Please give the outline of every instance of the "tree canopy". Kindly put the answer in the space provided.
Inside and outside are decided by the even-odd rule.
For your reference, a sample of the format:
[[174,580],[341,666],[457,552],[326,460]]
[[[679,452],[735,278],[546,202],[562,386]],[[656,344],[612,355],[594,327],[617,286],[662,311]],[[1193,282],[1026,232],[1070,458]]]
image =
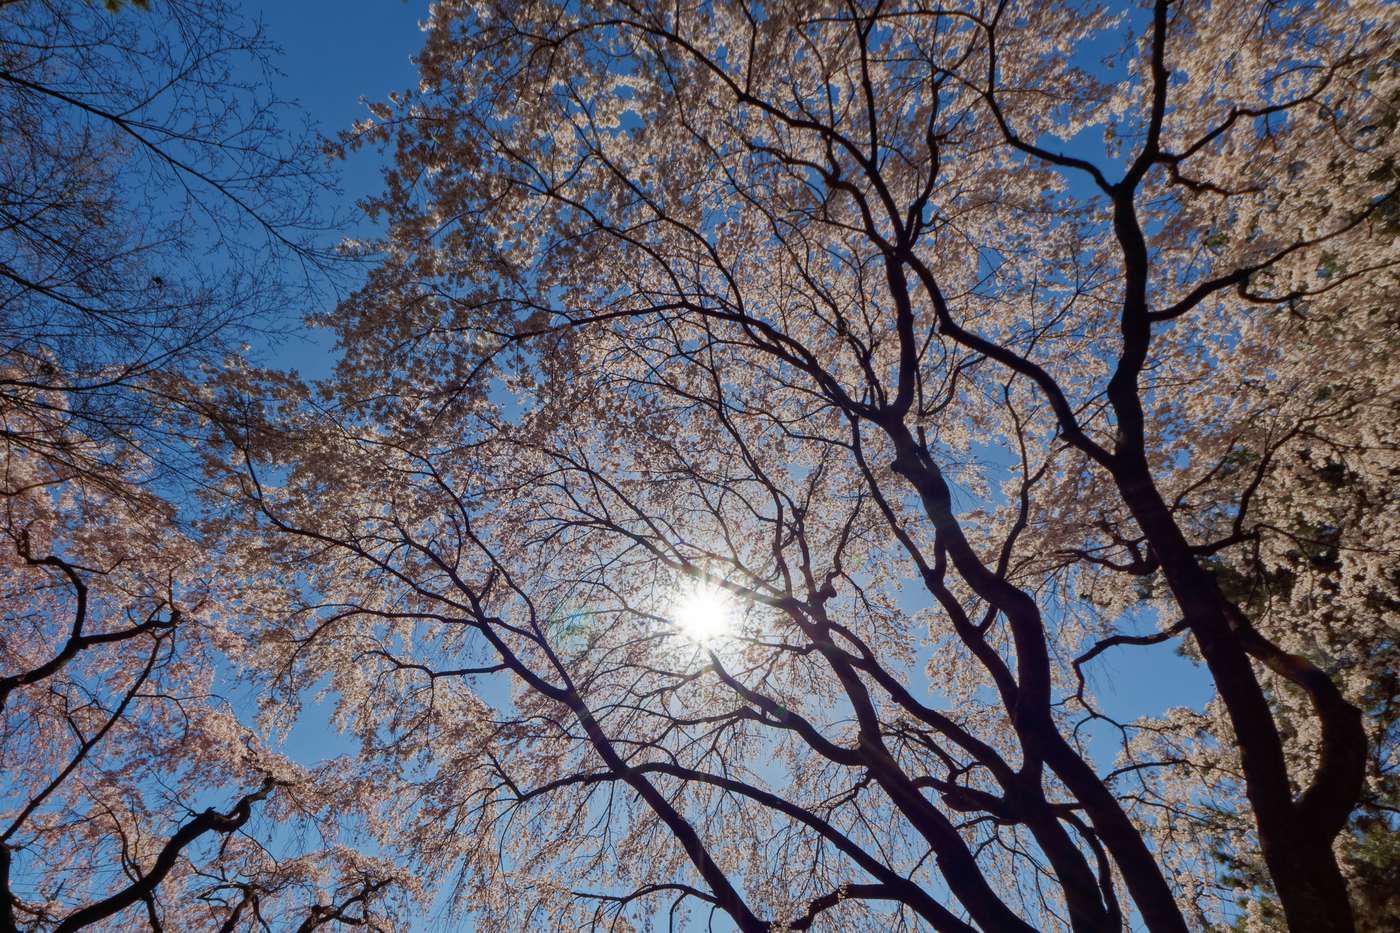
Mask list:
[[[269,65],[267,38],[218,0],[119,5],[54,0],[0,2],[0,580],[4,625],[0,646],[0,929],[69,930],[90,926],[193,929],[284,924],[310,930],[339,918],[375,921],[396,869],[340,841],[338,822],[351,813],[335,788],[333,763],[311,772],[298,768],[247,722],[229,687],[241,643],[230,579],[239,571],[200,528],[193,508],[205,432],[198,410],[213,395],[210,380],[233,364],[241,344],[280,326],[281,304],[299,294],[292,277],[270,277],[267,270],[323,261],[308,236],[321,228],[311,202],[327,181],[309,140],[287,131],[294,112],[271,96],[265,81],[237,79]],[[306,839],[267,848],[268,840],[295,833]]]
[[[134,294],[27,277],[6,307],[6,451],[10,467],[5,662],[5,759],[27,767],[6,783],[5,908],[12,923],[59,929],[100,922],[231,929],[471,920],[489,929],[987,930],[1389,930],[1400,918],[1395,892],[1400,575],[1397,152],[1399,12],[1386,3],[1159,0],[1128,8],[1075,2],[654,4],[633,0],[438,0],[426,25],[417,86],[382,102],[326,148],[382,153],[384,190],[362,205],[384,236],[342,246],[369,267],[355,292],[306,323],[334,330],[340,351],[333,375],[311,383],[204,340],[198,377],[107,339],[93,373],[114,371],[111,410],[174,426],[162,449],[184,466],[178,494],[141,479],[156,461],[139,431],[74,426],[82,390],[57,343],[95,292],[175,329],[165,272]],[[251,174],[198,169],[201,195],[286,249],[309,176],[257,203],[238,188]],[[284,736],[324,706],[354,748],[321,765],[293,762]],[[1125,652],[1162,660],[1153,713],[1120,713],[1111,659]],[[114,163],[57,151],[55,180],[123,205]],[[133,146],[115,123],[116,158],[168,154],[167,143],[238,139],[209,125]],[[4,63],[0,84],[20,112],[40,79]],[[73,879],[104,860],[127,874],[112,894]],[[63,5],[20,1],[0,16],[56,16]],[[1211,697],[1196,705],[1179,672],[1196,665]],[[102,276],[134,281],[116,259],[97,257]],[[4,175],[6,203],[40,197]],[[215,289],[197,307],[224,316],[231,302]],[[39,165],[6,138],[4,165]],[[76,7],[92,23],[139,15]],[[76,223],[47,240],[85,242]],[[224,701],[236,683],[256,704]]]

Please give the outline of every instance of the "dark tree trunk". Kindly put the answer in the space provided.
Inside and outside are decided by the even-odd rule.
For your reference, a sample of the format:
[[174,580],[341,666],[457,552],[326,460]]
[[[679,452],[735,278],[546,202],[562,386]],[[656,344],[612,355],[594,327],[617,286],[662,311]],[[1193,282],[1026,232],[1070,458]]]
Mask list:
[[[1148,475],[1145,460],[1120,466],[1115,474],[1121,494],[1156,555],[1168,585],[1197,643],[1228,713],[1240,751],[1248,799],[1253,810],[1263,856],[1291,930],[1349,933],[1355,929],[1347,888],[1332,846],[1362,790],[1367,744],[1360,710],[1345,701],[1325,674],[1267,643],[1224,596],[1212,574],[1201,566]],[[1283,744],[1266,695],[1251,664],[1251,654],[1308,690],[1324,732],[1322,759],[1310,789],[1294,801]]]

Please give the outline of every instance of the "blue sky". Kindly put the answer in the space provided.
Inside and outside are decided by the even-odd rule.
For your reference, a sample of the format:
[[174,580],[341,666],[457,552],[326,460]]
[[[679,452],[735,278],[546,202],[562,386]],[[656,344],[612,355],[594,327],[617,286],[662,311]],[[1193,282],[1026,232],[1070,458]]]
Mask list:
[[[268,38],[283,50],[275,62],[281,74],[274,78],[275,94],[302,107],[320,132],[330,136],[367,115],[364,103],[416,84],[416,70],[410,59],[424,39],[418,24],[426,17],[430,0],[280,0],[245,0],[244,13],[264,24]],[[323,205],[325,214],[350,215],[356,201],[377,189],[380,161],[376,152],[360,152],[336,166],[341,188],[339,203]],[[326,374],[332,360],[331,341],[326,334],[309,334],[283,342],[275,350],[272,361],[312,377]],[[318,300],[327,305],[335,302],[335,292],[324,288]],[[361,221],[356,235],[371,229]]]

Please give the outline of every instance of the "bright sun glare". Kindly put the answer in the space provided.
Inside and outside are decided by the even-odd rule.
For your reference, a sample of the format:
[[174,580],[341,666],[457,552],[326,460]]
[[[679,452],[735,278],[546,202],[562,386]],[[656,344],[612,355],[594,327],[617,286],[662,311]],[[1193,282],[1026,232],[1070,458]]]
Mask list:
[[673,610],[673,621],[687,638],[699,644],[706,644],[726,634],[732,629],[736,607],[731,596],[722,589],[703,583],[697,583],[680,597]]

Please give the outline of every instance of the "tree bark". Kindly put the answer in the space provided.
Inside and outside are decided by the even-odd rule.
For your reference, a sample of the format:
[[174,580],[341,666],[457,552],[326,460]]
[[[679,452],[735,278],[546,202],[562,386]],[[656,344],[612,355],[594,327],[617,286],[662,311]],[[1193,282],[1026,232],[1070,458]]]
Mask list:
[[1352,933],[1355,927],[1345,881],[1332,847],[1363,787],[1367,743],[1360,710],[1344,700],[1326,675],[1299,659],[1284,656],[1269,667],[1294,662],[1293,678],[1312,678],[1307,688],[1324,731],[1322,759],[1311,788],[1296,802],[1293,797],[1282,740],[1266,696],[1252,667],[1247,645],[1257,638],[1256,653],[1280,652],[1251,630],[1238,631],[1247,622],[1222,593],[1213,576],[1200,565],[1147,473],[1146,462],[1138,456],[1115,469],[1115,478],[1124,500],[1157,557],[1169,587],[1213,677],[1238,741],[1247,795],[1253,811],[1262,852],[1290,929],[1301,932]]

